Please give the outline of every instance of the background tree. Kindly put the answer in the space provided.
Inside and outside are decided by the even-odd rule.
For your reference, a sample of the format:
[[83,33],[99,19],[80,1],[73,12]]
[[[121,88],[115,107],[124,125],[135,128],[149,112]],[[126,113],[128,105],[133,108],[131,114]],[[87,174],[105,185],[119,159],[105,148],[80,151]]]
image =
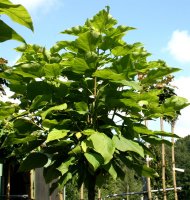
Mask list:
[[39,167],[44,167],[44,176],[47,183],[57,180],[52,186],[51,192],[57,187],[61,189],[70,179],[75,179],[79,188],[83,182],[88,190],[88,200],[95,200],[95,186],[101,188],[105,178],[109,173],[114,179],[118,177],[125,178],[123,165],[135,170],[139,175],[148,176],[156,176],[155,170],[145,166],[144,153],[152,155],[144,144],[146,142],[153,144],[157,143],[161,135],[168,136],[172,134],[161,131],[150,131],[143,123],[144,121],[166,116],[174,117],[179,110],[187,106],[187,100],[181,97],[174,96],[166,100],[162,105],[159,101],[159,95],[163,92],[163,88],[156,88],[168,75],[180,69],[168,67],[165,62],[159,60],[148,62],[147,58],[150,54],[146,52],[140,43],[128,44],[123,39],[127,31],[135,28],[117,25],[117,21],[109,14],[108,7],[95,15],[92,19],[88,19],[83,26],[79,26],[66,30],[62,33],[74,36],[72,41],[59,41],[49,51],[37,45],[25,45],[16,49],[23,54],[16,65],[0,74],[8,83],[9,88],[16,94],[12,97],[20,99],[20,105],[15,105],[15,109],[11,116],[3,120],[3,131],[8,123],[11,130],[7,134],[3,134],[1,149],[9,148],[11,156],[16,156],[21,162],[20,171],[24,171]]
[[177,177],[177,185],[178,187],[182,187],[182,192],[179,193],[179,199],[183,200],[188,199],[188,198],[190,194],[190,153],[189,155],[190,149],[190,136],[186,136],[186,137],[178,139],[175,144],[176,153],[175,151],[176,161],[176,167],[180,168],[185,169],[185,173],[177,172],[176,179]]

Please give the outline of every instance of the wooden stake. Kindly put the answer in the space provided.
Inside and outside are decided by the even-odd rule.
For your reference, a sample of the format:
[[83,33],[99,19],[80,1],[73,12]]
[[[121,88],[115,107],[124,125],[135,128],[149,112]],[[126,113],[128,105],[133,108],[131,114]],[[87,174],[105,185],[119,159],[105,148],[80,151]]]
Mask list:
[[[151,182],[150,177],[147,177],[147,188],[148,196],[148,200],[152,200],[151,186]],[[146,155],[146,162],[148,168],[150,165],[150,160],[149,155]],[[145,122],[146,128],[148,125],[148,123],[146,119]],[[149,147],[148,143],[146,143],[147,149]]]
[[[172,137],[172,168],[173,180],[174,192],[175,200],[178,200],[177,190],[176,181],[175,165],[175,148],[174,144],[175,146],[174,141],[174,137]],[[172,122],[171,127],[171,131],[173,135],[174,133],[175,122]]]
[[101,189],[98,188],[98,200],[101,200]]
[[63,197],[63,193],[61,192],[58,193],[59,199],[60,200],[64,200]]
[[35,198],[35,170],[31,170],[30,173],[30,191],[29,198],[32,200],[36,199]]
[[84,184],[81,185],[80,194],[80,200],[84,200]]
[[[166,165],[165,158],[165,146],[163,142],[162,145],[162,181],[163,195],[163,200],[167,200],[166,189],[165,174]],[[161,131],[165,131],[164,130],[163,118],[161,116],[160,121],[160,127]],[[163,136],[162,139],[164,138]]]

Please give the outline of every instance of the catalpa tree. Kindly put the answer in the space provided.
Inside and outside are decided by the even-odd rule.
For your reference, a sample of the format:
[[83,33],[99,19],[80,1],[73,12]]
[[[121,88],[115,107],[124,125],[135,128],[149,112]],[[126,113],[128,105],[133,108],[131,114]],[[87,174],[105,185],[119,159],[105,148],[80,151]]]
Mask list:
[[180,69],[168,67],[164,61],[146,61],[149,55],[140,43],[128,44],[123,38],[127,32],[135,28],[117,25],[117,21],[109,14],[108,7],[95,15],[92,19],[88,19],[83,26],[76,26],[61,33],[72,35],[73,41],[64,40],[57,42],[49,51],[37,45],[25,45],[16,49],[23,54],[16,65],[0,74],[9,84],[9,89],[15,93],[13,97],[20,100],[20,104],[15,106],[13,110],[5,110],[10,114],[8,118],[1,117],[1,123],[5,130],[10,130],[2,136],[1,149],[13,149],[9,155],[14,156],[21,160],[20,170],[24,171],[39,167],[44,167],[44,176],[47,183],[57,180],[52,184],[51,192],[57,187],[61,189],[68,181],[73,180],[77,181],[79,187],[84,183],[88,190],[88,200],[95,200],[95,186],[101,187],[108,173],[115,179],[123,176],[123,164],[133,169],[140,175],[151,177],[157,175],[155,171],[144,164],[145,153],[153,156],[145,145],[146,141],[151,144],[157,144],[161,141],[160,136],[171,136],[171,134],[160,131],[151,131],[144,125],[144,121],[168,116],[175,117],[177,112],[188,105],[186,99],[176,96],[168,97],[162,104],[159,98],[163,96],[165,86],[164,81],[174,72]]

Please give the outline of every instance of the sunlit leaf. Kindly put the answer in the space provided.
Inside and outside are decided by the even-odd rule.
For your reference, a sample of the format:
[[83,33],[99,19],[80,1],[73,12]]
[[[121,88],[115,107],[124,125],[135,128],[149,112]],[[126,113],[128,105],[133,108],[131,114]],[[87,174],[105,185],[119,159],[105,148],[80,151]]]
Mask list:
[[61,139],[65,137],[69,131],[70,130],[63,130],[53,129],[48,135],[47,140],[46,138],[46,142],[49,142],[55,140]]
[[136,153],[143,157],[144,157],[144,151],[142,147],[143,146],[140,146],[137,142],[130,140],[127,139],[122,136],[118,137],[119,136],[115,136],[113,137],[113,141],[114,143],[116,148],[121,151],[123,152],[127,151],[131,151]]
[[11,1],[7,0],[1,0],[0,5],[0,14],[5,14],[11,18],[14,21],[32,30],[33,30],[33,27],[32,20],[29,14],[25,8],[21,5],[19,4],[13,4]]

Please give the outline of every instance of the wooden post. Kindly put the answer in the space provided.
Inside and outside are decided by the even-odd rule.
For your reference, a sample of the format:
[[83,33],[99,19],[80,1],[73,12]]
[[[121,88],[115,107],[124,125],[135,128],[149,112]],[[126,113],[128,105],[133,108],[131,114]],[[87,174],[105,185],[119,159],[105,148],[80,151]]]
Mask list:
[[29,198],[32,200],[36,199],[35,198],[35,170],[31,170],[30,173],[30,191]]
[[[173,180],[174,192],[175,200],[178,200],[177,190],[176,181],[175,165],[175,148],[174,137],[172,137],[172,168]],[[173,135],[174,133],[175,122],[172,122],[171,127],[171,131]]]
[[58,193],[59,199],[60,200],[64,200],[63,197],[63,193],[61,192]]
[[[147,177],[147,188],[148,196],[148,200],[152,200],[151,186],[151,182],[150,177]],[[146,164],[148,168],[150,165],[150,159],[149,155],[146,155]],[[148,123],[146,119],[145,121],[145,125],[147,128],[148,124]],[[149,144],[147,142],[146,144],[147,148],[149,148]]]
[[84,184],[82,184],[80,190],[80,200],[84,200]]
[[[163,195],[163,200],[167,200],[166,189],[165,174],[166,165],[165,158],[165,146],[163,142],[162,145],[162,181]],[[164,131],[164,126],[163,119],[161,116],[160,121],[160,127],[161,131]],[[162,138],[163,140],[163,137]]]
[[98,188],[98,200],[101,200],[101,190],[102,189]]

